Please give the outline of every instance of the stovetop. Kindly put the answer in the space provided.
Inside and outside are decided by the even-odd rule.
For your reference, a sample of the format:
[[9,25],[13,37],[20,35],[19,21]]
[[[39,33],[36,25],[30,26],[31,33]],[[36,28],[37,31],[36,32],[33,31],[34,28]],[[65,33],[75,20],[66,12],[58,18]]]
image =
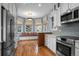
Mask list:
[[57,37],[64,38],[74,40],[79,40],[79,37],[73,36],[59,36]]

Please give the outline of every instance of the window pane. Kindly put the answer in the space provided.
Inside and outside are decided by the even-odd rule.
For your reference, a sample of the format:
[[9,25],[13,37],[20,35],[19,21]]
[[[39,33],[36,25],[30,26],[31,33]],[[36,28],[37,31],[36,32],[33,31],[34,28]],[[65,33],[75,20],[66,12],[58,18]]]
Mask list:
[[32,32],[32,19],[26,19],[25,22],[25,32]]
[[23,32],[23,25],[17,25],[16,29],[17,27],[17,33],[19,33]]
[[17,18],[16,23],[17,24],[23,24],[23,19],[19,18]]
[[16,33],[22,33],[23,31],[23,23],[24,19],[18,17],[16,21]]
[[47,31],[48,29],[48,17],[44,17],[43,20],[43,31]]
[[35,19],[35,31],[37,32],[41,32],[42,30],[42,24],[41,19]]

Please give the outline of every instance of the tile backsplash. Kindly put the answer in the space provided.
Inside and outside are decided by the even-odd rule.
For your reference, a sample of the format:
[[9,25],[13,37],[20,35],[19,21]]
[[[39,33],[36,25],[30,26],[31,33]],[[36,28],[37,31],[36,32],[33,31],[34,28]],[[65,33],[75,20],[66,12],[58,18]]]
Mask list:
[[62,24],[61,29],[62,27],[60,34],[60,36],[79,36],[79,21],[70,23]]

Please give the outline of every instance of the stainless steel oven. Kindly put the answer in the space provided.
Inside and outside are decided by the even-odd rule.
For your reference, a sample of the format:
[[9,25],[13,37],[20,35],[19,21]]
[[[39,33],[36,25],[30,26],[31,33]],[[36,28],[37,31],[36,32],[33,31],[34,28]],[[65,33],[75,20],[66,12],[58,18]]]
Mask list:
[[62,56],[74,56],[75,54],[75,43],[73,39],[69,39],[60,37],[57,37],[56,46],[56,51],[57,55]]

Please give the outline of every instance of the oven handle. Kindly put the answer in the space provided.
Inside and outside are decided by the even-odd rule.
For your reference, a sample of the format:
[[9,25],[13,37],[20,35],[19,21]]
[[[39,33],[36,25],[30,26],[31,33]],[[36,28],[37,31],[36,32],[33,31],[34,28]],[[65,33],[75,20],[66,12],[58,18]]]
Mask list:
[[69,44],[58,41],[56,42],[59,43],[69,47],[72,47],[73,44]]

